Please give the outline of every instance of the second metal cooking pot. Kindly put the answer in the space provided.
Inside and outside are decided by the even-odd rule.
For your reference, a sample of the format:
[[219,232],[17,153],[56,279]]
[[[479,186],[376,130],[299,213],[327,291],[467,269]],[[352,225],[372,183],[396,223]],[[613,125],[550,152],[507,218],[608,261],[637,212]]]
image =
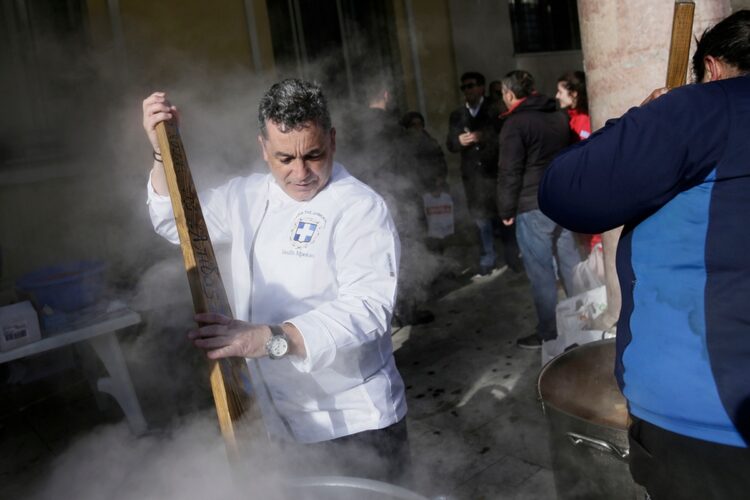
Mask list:
[[336,476],[321,476],[317,477],[303,477],[289,482],[286,488],[287,498],[297,500],[426,500],[430,500],[414,492],[393,484],[363,478]]
[[550,427],[550,447],[557,494],[559,499],[596,499],[619,500],[642,498],[641,489],[632,481],[627,462],[629,449],[627,437],[627,415],[626,402],[618,387],[613,373],[615,356],[614,338],[581,345],[566,352],[554,359],[543,368],[538,380],[538,390]]

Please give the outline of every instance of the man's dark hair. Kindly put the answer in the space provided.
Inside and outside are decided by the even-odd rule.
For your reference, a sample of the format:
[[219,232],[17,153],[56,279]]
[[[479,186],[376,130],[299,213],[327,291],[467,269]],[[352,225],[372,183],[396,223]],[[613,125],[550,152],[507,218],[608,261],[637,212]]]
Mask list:
[[326,99],[318,83],[297,79],[286,79],[273,85],[262,97],[259,104],[258,113],[259,128],[263,137],[267,137],[266,123],[271,122],[275,124],[284,132],[301,128],[311,121],[327,131],[331,128],[331,120]]
[[576,109],[585,113],[588,113],[588,104],[586,86],[585,73],[582,71],[571,71],[564,74],[558,78],[558,83],[562,83],[564,88],[569,92],[576,92]]
[[522,70],[515,70],[510,72],[502,79],[502,83],[505,88],[513,92],[516,98],[520,99],[532,95],[535,91],[535,84],[533,76],[529,72]]
[[415,118],[421,121],[423,127],[425,126],[425,122],[424,118],[422,114],[416,111],[410,111],[405,113],[399,121],[400,125],[405,129],[410,129]]
[[484,75],[478,72],[473,71],[469,71],[462,74],[460,78],[460,83],[470,79],[474,79],[479,86],[485,85],[485,79]]
[[705,75],[704,60],[705,56],[713,56],[737,68],[742,73],[750,72],[750,10],[740,10],[729,16],[711,28],[706,30],[701,37],[692,60],[693,71],[696,82],[701,82]]

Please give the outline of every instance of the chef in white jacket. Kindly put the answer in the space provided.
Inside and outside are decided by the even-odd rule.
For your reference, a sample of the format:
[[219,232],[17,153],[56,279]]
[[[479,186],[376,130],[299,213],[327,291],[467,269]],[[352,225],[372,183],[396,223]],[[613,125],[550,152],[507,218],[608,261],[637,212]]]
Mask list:
[[[209,324],[190,332],[189,338],[212,359],[234,356],[258,359],[248,363],[255,381],[264,380],[265,390],[256,390],[270,435],[280,440],[297,443],[321,443],[330,455],[337,455],[337,444],[364,446],[388,458],[390,471],[384,476],[374,471],[348,471],[354,474],[393,480],[393,474],[409,460],[404,384],[396,368],[391,343],[390,324],[396,293],[400,251],[398,235],[383,199],[334,161],[335,136],[325,98],[317,84],[292,78],[273,85],[262,98],[259,107],[259,141],[270,172],[236,178],[201,195],[202,207],[212,241],[231,243],[231,269],[235,320],[216,314],[196,315],[197,322]],[[163,92],[156,92],[143,101],[143,124],[153,148],[155,159],[148,183],[148,206],[156,232],[175,244],[179,243],[155,130],[157,122],[179,117]]]

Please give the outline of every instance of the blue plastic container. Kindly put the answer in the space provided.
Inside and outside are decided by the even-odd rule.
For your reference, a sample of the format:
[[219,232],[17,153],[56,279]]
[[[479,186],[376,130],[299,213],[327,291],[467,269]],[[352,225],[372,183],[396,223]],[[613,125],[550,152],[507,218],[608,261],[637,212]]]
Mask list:
[[104,293],[106,264],[98,261],[79,261],[42,268],[22,276],[16,283],[17,288],[22,292],[31,295],[36,304],[40,308],[49,307],[54,311],[70,312],[79,310],[95,303],[101,299]]

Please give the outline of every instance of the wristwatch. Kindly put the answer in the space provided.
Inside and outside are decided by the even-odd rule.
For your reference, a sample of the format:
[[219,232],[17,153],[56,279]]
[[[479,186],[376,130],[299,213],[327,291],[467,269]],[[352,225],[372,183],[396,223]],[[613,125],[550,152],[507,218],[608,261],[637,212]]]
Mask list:
[[289,340],[280,325],[269,325],[272,335],[265,345],[266,352],[270,359],[279,359],[285,356],[289,350]]

